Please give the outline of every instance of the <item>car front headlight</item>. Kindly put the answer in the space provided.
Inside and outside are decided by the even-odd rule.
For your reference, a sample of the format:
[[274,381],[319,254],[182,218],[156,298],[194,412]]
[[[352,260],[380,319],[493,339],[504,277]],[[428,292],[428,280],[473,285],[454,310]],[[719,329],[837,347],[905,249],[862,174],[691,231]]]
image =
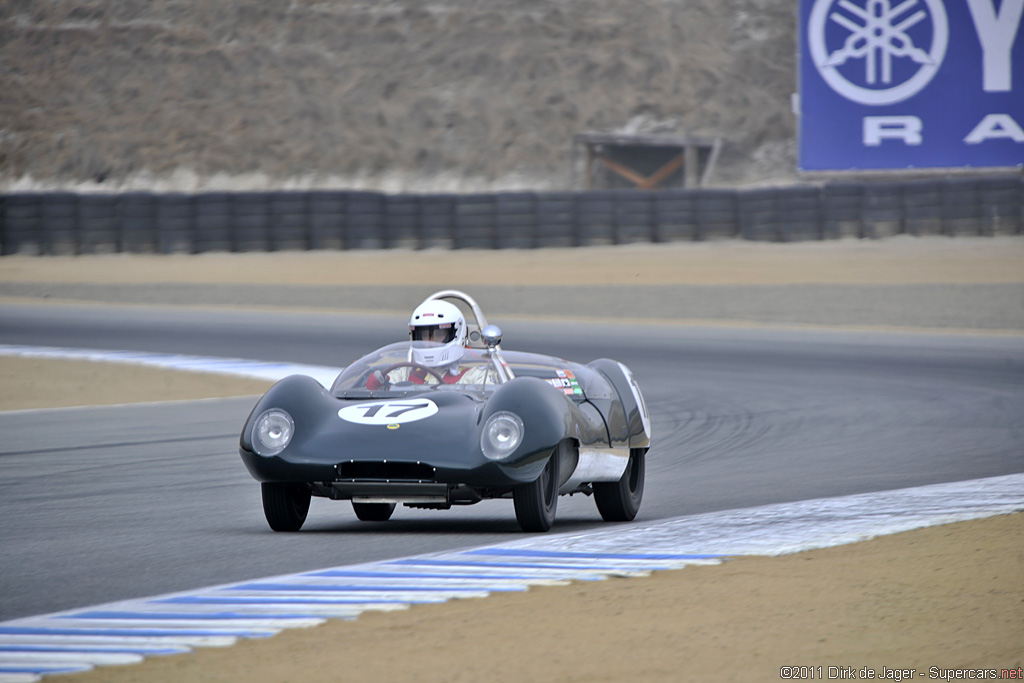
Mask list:
[[277,455],[285,449],[290,442],[294,434],[294,422],[288,413],[280,409],[269,409],[261,414],[254,423],[252,434],[253,449],[258,454],[265,457]]
[[485,422],[481,436],[481,448],[485,457],[492,460],[501,460],[511,455],[522,442],[524,433],[524,427],[522,419],[516,414],[506,411],[501,411],[493,414]]

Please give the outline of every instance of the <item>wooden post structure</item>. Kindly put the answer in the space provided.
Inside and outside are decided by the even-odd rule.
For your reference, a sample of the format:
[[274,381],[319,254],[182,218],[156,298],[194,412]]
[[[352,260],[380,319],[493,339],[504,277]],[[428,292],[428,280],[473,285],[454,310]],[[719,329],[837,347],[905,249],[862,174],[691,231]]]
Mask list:
[[[609,133],[580,133],[573,137],[574,148],[578,145],[583,145],[586,152],[584,188],[589,190],[594,188],[594,161],[638,189],[653,189],[666,186],[666,182],[678,174],[680,186],[688,188],[693,188],[706,185],[710,182],[721,144],[720,138],[706,139],[689,136],[632,135]],[[699,167],[704,159],[704,168]]]

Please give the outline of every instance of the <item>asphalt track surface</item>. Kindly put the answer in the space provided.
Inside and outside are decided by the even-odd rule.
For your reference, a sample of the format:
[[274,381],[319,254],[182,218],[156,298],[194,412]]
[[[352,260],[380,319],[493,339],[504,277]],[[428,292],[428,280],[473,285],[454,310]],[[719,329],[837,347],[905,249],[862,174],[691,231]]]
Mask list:
[[[690,514],[1024,472],[1024,341],[1021,337],[768,328],[500,321],[505,332],[504,348],[547,353],[581,361],[610,356],[632,367],[652,411],[656,444],[649,455],[645,499],[637,520],[652,521]],[[315,500],[302,533],[274,534],[263,521],[259,490],[238,459],[236,436],[256,397],[234,399],[0,413],[0,620],[179,590],[326,567],[499,542],[520,536],[510,501],[493,501],[443,512],[400,509],[384,524],[357,522],[348,503]],[[0,343],[153,351],[343,366],[369,350],[401,338],[406,320],[399,316],[165,309],[0,305]],[[554,532],[606,528],[590,498],[561,498]]]

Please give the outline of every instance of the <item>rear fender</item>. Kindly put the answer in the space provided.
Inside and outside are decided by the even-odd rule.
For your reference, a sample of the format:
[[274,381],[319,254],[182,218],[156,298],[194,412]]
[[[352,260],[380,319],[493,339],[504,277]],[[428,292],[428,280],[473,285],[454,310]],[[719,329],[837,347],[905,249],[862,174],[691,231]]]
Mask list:
[[646,448],[650,446],[652,433],[650,416],[637,381],[628,367],[622,363],[609,359],[598,359],[587,365],[600,372],[609,380],[617,392],[622,408],[622,413],[608,415],[608,428],[612,447]]

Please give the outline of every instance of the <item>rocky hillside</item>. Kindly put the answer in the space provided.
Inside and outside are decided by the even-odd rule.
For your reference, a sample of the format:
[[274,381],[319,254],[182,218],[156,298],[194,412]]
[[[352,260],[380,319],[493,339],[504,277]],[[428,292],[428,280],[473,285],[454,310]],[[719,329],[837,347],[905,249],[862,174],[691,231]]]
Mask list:
[[471,190],[516,188],[559,189],[570,186],[571,137],[576,132],[631,130],[723,136],[725,143],[715,184],[740,185],[785,181],[795,176],[795,123],[789,97],[795,89],[795,6],[791,0],[256,0],[2,0],[0,10],[0,189],[43,187],[238,189],[258,187],[363,187],[392,191]]

